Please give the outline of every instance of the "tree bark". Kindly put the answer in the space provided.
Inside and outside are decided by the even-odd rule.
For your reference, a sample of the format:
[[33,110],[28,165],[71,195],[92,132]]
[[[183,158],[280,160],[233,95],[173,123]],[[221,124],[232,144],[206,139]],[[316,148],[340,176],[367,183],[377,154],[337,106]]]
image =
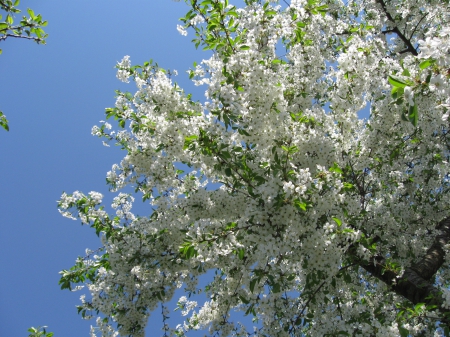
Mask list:
[[385,268],[385,258],[381,256],[375,256],[369,261],[364,261],[357,258],[357,263],[365,270],[375,277],[387,284],[395,293],[402,296],[410,301],[414,304],[423,303],[427,305],[436,305],[439,309],[441,313],[444,313],[441,322],[449,326],[450,320],[445,316],[450,315],[450,310],[444,307],[444,300],[440,291],[434,285],[434,276],[443,263],[445,258],[445,252],[444,247],[450,240],[450,216],[440,222],[436,228],[441,231],[435,238],[433,243],[426,253],[424,257],[407,268],[401,276],[396,272]]

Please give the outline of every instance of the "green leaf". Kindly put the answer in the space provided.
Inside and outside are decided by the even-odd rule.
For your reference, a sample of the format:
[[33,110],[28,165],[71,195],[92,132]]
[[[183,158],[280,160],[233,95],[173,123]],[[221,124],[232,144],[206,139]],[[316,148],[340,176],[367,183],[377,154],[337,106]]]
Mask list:
[[260,280],[257,278],[255,278],[251,280],[250,283],[249,287],[251,292],[252,292],[253,294],[254,290],[256,283]]
[[410,77],[411,75],[408,69],[405,68],[402,73],[402,75]]
[[242,296],[240,294],[239,297],[242,302],[242,303],[247,304],[248,304],[251,302]]
[[184,147],[183,145],[183,150],[184,150],[188,149],[193,142],[197,139],[198,139],[198,136],[196,135],[192,135],[190,136],[186,136],[185,138]]
[[403,88],[409,85],[404,81],[403,80],[396,77],[390,75],[388,78],[388,80],[392,86]]
[[281,287],[279,283],[275,283],[272,287],[272,292],[275,293],[279,293],[281,291]]
[[343,172],[341,168],[340,168],[336,162],[334,162],[332,167],[329,168],[329,171],[332,172],[338,173],[342,174]]
[[294,200],[294,205],[298,210],[305,211],[307,210],[307,204],[303,202],[302,203],[299,199],[295,199],[297,200]]
[[9,128],[8,121],[3,113],[0,110],[0,126],[2,127],[7,131],[9,131]]
[[227,151],[223,151],[220,153],[223,158],[226,159],[231,159],[231,154]]
[[331,218],[336,222],[338,227],[341,227],[342,223],[342,222],[339,218],[333,217]]
[[390,155],[390,165],[392,165],[393,159],[399,158],[398,157],[400,153],[400,150],[397,146],[392,152]]
[[277,14],[277,11],[273,10],[268,10],[270,11],[267,11],[264,13],[268,16],[272,16]]
[[257,316],[256,315],[254,308],[254,304],[253,305],[252,303],[246,311],[244,315],[245,316],[246,316],[251,313],[252,313],[253,316]]
[[334,278],[332,278],[331,285],[334,287],[336,287],[336,279]]
[[391,91],[391,95],[393,99],[401,98],[401,97],[404,93],[404,88],[397,87],[393,87]]
[[238,133],[242,135],[249,136],[251,135],[244,129],[240,128],[236,130],[238,131]]
[[315,10],[319,12],[323,17],[325,16],[328,10],[328,6],[327,5],[324,5],[317,7]]
[[194,246],[192,245],[190,245],[186,251],[185,255],[187,259],[189,259],[197,255],[197,252]]
[[353,189],[354,185],[350,183],[346,182],[344,182],[344,190],[349,191]]
[[405,328],[400,326],[399,328],[400,336],[403,337],[408,337],[409,335],[409,330],[405,329]]
[[249,50],[250,48],[250,47],[246,45],[244,45],[240,46],[240,49],[243,50]]
[[409,108],[408,117],[410,122],[416,127],[418,123],[418,113],[417,104],[414,104],[414,106],[410,106]]
[[227,223],[225,227],[226,232],[227,231],[232,229],[236,227],[237,225],[237,223],[235,222],[229,222],[231,223]]
[[352,281],[350,274],[346,273],[344,273],[343,276],[345,282],[347,283],[351,283]]
[[429,59],[428,60],[422,61],[419,65],[420,69],[422,69],[422,70],[427,68],[436,62],[434,61],[436,60]]
[[245,255],[245,250],[244,248],[240,248],[238,251],[238,256],[240,260],[243,260]]
[[227,167],[225,170],[225,174],[228,176],[231,176],[232,175],[232,171],[231,168]]
[[34,11],[32,9],[28,8],[27,11],[31,18],[34,20],[36,16],[35,15]]

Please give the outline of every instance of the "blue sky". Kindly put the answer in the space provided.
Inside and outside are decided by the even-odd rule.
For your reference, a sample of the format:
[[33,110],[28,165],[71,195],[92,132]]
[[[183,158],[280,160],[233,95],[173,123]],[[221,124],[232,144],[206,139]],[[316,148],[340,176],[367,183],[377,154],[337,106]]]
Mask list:
[[[102,0],[52,1],[48,0],[32,1],[22,0],[19,8],[25,11],[28,6],[50,23],[44,30],[49,34],[47,45],[38,45],[31,41],[12,39],[1,42],[0,69],[2,84],[0,92],[0,110],[6,114],[10,125],[10,133],[0,129],[0,175],[2,183],[0,193],[1,228],[0,241],[0,263],[2,270],[0,281],[0,336],[25,336],[29,326],[47,325],[58,336],[71,337],[88,336],[91,321],[83,321],[76,311],[80,294],[60,290],[58,284],[60,270],[71,267],[77,256],[84,254],[85,248],[97,249],[101,244],[91,229],[60,216],[55,205],[63,191],[70,193],[77,190],[87,193],[93,190],[105,194],[107,203],[113,198],[105,183],[106,172],[125,155],[118,149],[104,147],[100,139],[90,135],[91,127],[104,118],[104,108],[114,105],[114,90],[125,87],[116,78],[115,64],[125,55],[130,55],[133,64],[140,64],[151,58],[165,68],[177,69],[179,73],[176,81],[197,99],[203,99],[203,89],[192,86],[185,71],[195,62],[208,57],[191,44],[192,32],[185,38],[175,29],[179,19],[187,12],[185,3],[168,0],[142,0],[122,1]],[[160,319],[159,314],[148,328],[158,332]],[[128,90],[134,90],[134,85],[130,84]]]

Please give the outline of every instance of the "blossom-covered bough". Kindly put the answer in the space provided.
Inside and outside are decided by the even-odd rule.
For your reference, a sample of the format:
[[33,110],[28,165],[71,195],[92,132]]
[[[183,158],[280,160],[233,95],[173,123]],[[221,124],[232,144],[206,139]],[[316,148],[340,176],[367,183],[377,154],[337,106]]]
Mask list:
[[[450,2],[439,0],[371,0],[342,2],[338,0],[245,1],[245,8],[236,8],[226,0],[185,0],[190,8],[178,29],[183,35],[193,30],[195,45],[214,52],[188,72],[195,84],[206,86],[206,102],[195,102],[172,81],[173,74],[150,62],[134,67],[127,56],[118,65],[118,78],[126,82],[132,77],[138,87],[135,93],[118,92],[116,105],[105,112],[118,122],[120,131],[112,131],[109,123],[93,129],[94,134],[120,144],[127,152],[125,158],[108,173],[107,180],[114,192],[131,185],[149,205],[149,217],[136,217],[131,211],[133,196],[121,193],[113,200],[118,214],[110,217],[102,207],[99,193],[63,195],[59,203],[60,211],[93,227],[104,243],[101,251],[79,259],[73,269],[62,271],[62,289],[86,283],[92,298],[83,300],[79,310],[84,316],[101,313],[92,334],[115,335],[114,325],[122,335],[142,336],[149,314],[162,305],[164,333],[182,336],[190,330],[204,329],[207,335],[270,336],[415,336],[450,335],[450,277],[448,251],[450,247],[449,167],[450,53]],[[184,325],[170,326],[166,304],[180,287],[187,293],[177,302],[186,318]],[[236,311],[253,318],[254,327],[236,321]],[[198,278],[202,275],[212,276],[206,287],[199,287]],[[370,119],[362,121],[357,113],[370,108]],[[205,303],[194,302],[199,292],[208,295]]]

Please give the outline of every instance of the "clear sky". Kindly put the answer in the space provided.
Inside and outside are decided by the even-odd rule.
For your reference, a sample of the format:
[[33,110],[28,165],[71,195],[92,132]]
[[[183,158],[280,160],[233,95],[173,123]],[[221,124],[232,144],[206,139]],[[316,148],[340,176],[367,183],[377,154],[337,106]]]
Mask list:
[[[38,1],[22,0],[19,7],[25,11],[28,6],[50,23],[44,30],[49,34],[46,46],[21,39],[10,39],[0,43],[3,53],[0,57],[0,110],[6,114],[10,125],[10,133],[0,129],[0,175],[1,179],[0,202],[0,220],[2,230],[0,234],[0,337],[28,336],[26,330],[31,326],[46,325],[59,337],[71,337],[88,336],[91,321],[83,321],[76,311],[80,294],[60,290],[58,284],[60,270],[70,268],[78,255],[84,255],[85,248],[95,249],[101,246],[93,230],[60,216],[55,205],[63,191],[70,193],[77,190],[87,193],[93,190],[103,193],[107,202],[112,199],[105,182],[106,172],[126,154],[114,147],[104,147],[101,140],[90,135],[91,127],[104,118],[104,108],[114,105],[114,90],[125,86],[116,79],[115,65],[125,55],[130,55],[133,64],[140,64],[152,58],[164,68],[177,69],[180,74],[174,79],[197,99],[202,99],[204,90],[191,85],[185,70],[209,55],[195,49],[191,41],[193,34],[183,37],[177,32],[178,19],[187,12],[186,3],[167,0],[141,0],[119,1],[114,0]],[[147,331],[154,331],[159,337],[160,315],[157,315]],[[130,83],[128,90],[133,91],[136,87]]]

